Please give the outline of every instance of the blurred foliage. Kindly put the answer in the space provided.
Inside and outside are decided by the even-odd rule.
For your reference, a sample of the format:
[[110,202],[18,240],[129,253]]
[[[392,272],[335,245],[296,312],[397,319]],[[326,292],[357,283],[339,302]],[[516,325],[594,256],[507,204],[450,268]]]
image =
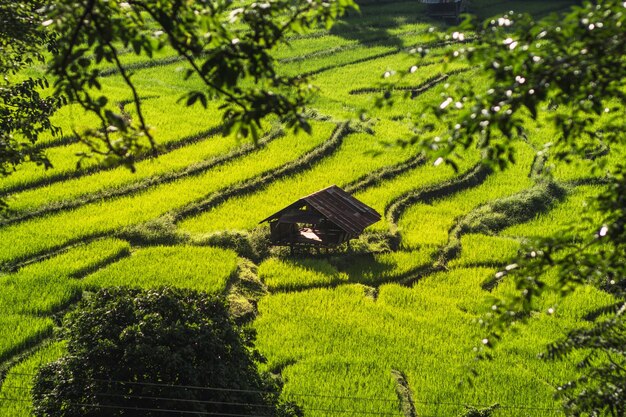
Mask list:
[[[278,115],[290,127],[310,131],[310,126],[304,114],[304,105],[309,97],[309,84],[301,77],[284,77],[277,73],[271,52],[288,34],[301,33],[318,25],[330,26],[348,7],[356,7],[351,0],[293,2],[288,0],[269,0],[265,2],[241,4],[239,8],[229,0],[183,0],[177,1],[153,0],[118,2],[103,0],[85,0],[78,3],[70,0],[56,0],[41,10],[50,29],[58,36],[59,51],[50,62],[50,71],[55,77],[55,91],[97,115],[102,126],[87,133],[83,138],[93,153],[120,160],[132,168],[134,156],[145,147],[158,151],[142,112],[140,98],[129,71],[125,68],[120,55],[124,49],[149,57],[166,45],[172,48],[187,65],[184,76],[203,88],[196,89],[190,86],[182,100],[189,106],[199,103],[206,108],[208,101],[217,98],[221,100],[226,133],[235,132],[242,137],[252,136],[255,141],[259,139],[262,118],[270,114]],[[101,71],[97,65],[104,62],[114,65],[132,93],[138,122],[134,125],[129,118],[109,106],[106,95],[99,95]]]
[[[590,316],[591,326],[574,331],[548,347],[546,358],[575,360],[581,376],[558,387],[556,392],[568,416],[626,416],[626,229],[626,171],[624,165],[608,166],[604,158],[595,158],[599,151],[624,146],[626,88],[626,5],[623,1],[605,0],[574,7],[568,13],[535,20],[529,15],[511,13],[480,23],[468,20],[446,37],[458,40],[473,32],[477,41],[455,51],[450,58],[465,60],[489,78],[486,84],[460,83],[446,90],[441,102],[430,107],[429,111],[448,126],[447,134],[433,137],[432,126],[417,118],[418,142],[435,158],[453,162],[457,151],[476,145],[482,152],[484,162],[503,169],[515,162],[514,141],[524,138],[529,119],[554,125],[558,135],[547,139],[537,156],[547,155],[555,162],[593,161],[593,174],[600,176],[606,185],[596,199],[588,204],[589,210],[601,213],[602,223],[585,218],[577,219],[578,239],[572,240],[571,234],[537,240],[529,244],[521,258],[495,277],[515,280],[516,295],[493,301],[492,311],[481,320],[487,333],[482,341],[481,357],[491,358],[490,350],[513,323],[527,320],[536,313],[539,298],[551,290],[564,297],[582,285],[593,284],[614,295],[615,304]],[[556,281],[545,278],[548,269],[557,276]],[[552,315],[558,308],[546,312]]]
[[[58,97],[46,97],[39,92],[48,86],[48,81],[41,77],[17,77],[20,71],[37,63],[44,63],[46,51],[55,51],[54,39],[45,32],[36,9],[42,5],[40,1],[18,2],[10,0],[0,0],[0,78],[0,152],[0,177],[8,175],[21,163],[29,161],[49,167],[51,163],[35,144],[40,133],[49,131],[56,135],[61,131],[50,122],[49,118],[63,101]],[[0,205],[4,204],[0,198]]]
[[[41,132],[59,133],[59,129],[51,124],[49,118],[59,106],[67,102],[77,103],[98,118],[98,125],[86,131],[73,133],[89,147],[80,157],[101,156],[107,164],[121,163],[133,170],[136,156],[146,150],[158,155],[159,150],[143,112],[140,96],[129,68],[125,67],[123,55],[129,52],[149,58],[165,47],[171,48],[187,66],[183,76],[190,81],[188,90],[181,99],[187,106],[199,104],[207,108],[209,100],[220,99],[225,134],[233,132],[242,137],[251,136],[256,143],[262,133],[261,120],[271,114],[277,115],[290,128],[310,132],[311,127],[303,108],[310,98],[311,86],[304,77],[278,75],[271,52],[290,35],[302,33],[321,25],[328,28],[346,9],[358,7],[352,0],[316,0],[308,1],[272,0],[236,5],[230,0],[167,0],[119,1],[97,0],[14,1],[0,0],[0,74],[5,78],[0,92],[0,175],[7,175],[19,164],[30,161],[52,166],[35,142]],[[132,118],[122,107],[111,104],[101,83],[104,63],[113,66],[131,93],[136,117]],[[46,78],[23,78],[23,72],[36,62],[48,64],[48,78],[54,81],[51,94]]]

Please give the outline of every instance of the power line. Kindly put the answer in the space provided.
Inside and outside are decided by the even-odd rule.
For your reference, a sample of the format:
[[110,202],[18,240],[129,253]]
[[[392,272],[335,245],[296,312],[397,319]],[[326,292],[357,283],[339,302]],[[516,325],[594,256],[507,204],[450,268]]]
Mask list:
[[[199,390],[223,392],[253,393],[262,394],[276,394],[275,392],[271,391],[240,389],[231,388],[196,386],[173,384],[169,384],[149,382],[140,382],[113,380],[94,378],[74,378],[74,379],[86,381],[93,381],[128,385],[151,386],[161,387],[180,388],[195,390]],[[342,399],[369,401],[375,401],[396,403],[398,400],[385,398],[367,397],[343,396],[320,394],[284,393],[285,396],[308,397]],[[11,373],[15,375],[34,376],[36,374],[25,373]]]
[[[136,407],[116,405],[107,405],[88,403],[66,403],[73,406],[97,408],[122,409],[138,411],[151,411],[177,413],[181,414],[212,415],[218,415],[226,417],[269,417],[265,414],[248,414],[232,413],[183,410],[178,410],[143,407]],[[343,414],[349,413],[359,415],[392,416],[397,416],[397,413],[393,413],[378,411],[353,410],[335,409],[316,408],[303,406],[304,411],[318,411],[326,413]],[[534,407],[501,407],[504,408],[513,408],[528,409],[546,411],[561,411],[557,409],[553,409]],[[0,397],[0,400],[20,402],[30,402],[30,400],[16,398]],[[229,404],[247,406],[259,406],[258,404],[238,403],[231,403]],[[465,404],[447,403],[428,403],[432,405],[440,405],[444,404],[460,406]],[[439,417],[434,415],[428,415],[420,414],[421,417]],[[117,397],[129,397],[122,394]],[[13,388],[27,388],[14,386]],[[204,403],[202,400],[196,402]],[[109,396],[115,397],[114,394]]]
[[[66,402],[67,405],[79,407],[101,408],[140,411],[146,411],[201,415],[212,416],[235,417],[271,417],[267,414],[246,414],[218,412],[166,409],[159,408],[141,407],[103,404],[81,403]],[[328,409],[305,408],[305,410],[314,411],[319,411],[327,413],[349,413],[359,415],[394,416],[398,417],[398,413],[376,412],[372,411],[354,410]],[[0,397],[0,400],[23,402],[31,402],[28,400],[14,398]],[[436,416],[422,416],[425,417],[438,417]]]
[[[268,394],[276,394],[276,392],[270,391],[254,390],[214,387],[207,387],[147,382],[138,382],[102,379],[96,378],[77,378],[75,379],[86,381],[94,381],[126,385],[151,386],[157,387],[176,388],[205,391],[226,392]],[[372,397],[342,396],[326,394],[317,394],[313,393],[307,394],[286,392],[282,395],[286,397],[305,397],[363,401],[393,403],[395,404],[400,403],[400,399],[393,399]],[[487,404],[475,404],[448,402],[425,401],[413,400],[413,403],[418,404],[437,406],[450,406],[463,407],[467,405],[477,407],[487,407],[491,405]],[[502,405],[501,403],[500,408],[507,409],[532,410],[541,411],[561,411],[560,408],[538,407],[519,405]],[[176,401],[183,401],[183,399],[168,398],[162,397],[152,397],[155,399],[160,399]],[[12,372],[13,375],[34,376],[36,374],[28,373],[20,373]],[[191,401],[203,402],[200,400],[187,400]],[[317,411],[330,411],[328,410],[314,410]],[[109,396],[114,394],[103,394]],[[351,410],[343,410],[348,412]]]
[[[198,404],[227,405],[272,408],[272,406],[265,404],[259,404],[239,402],[218,401],[190,399],[182,398],[166,397],[148,396],[131,394],[117,393],[112,393],[94,392],[89,394],[96,396],[117,398],[132,399],[160,400],[163,401],[173,401],[185,403]],[[31,388],[27,386],[15,386],[10,385],[8,386],[3,386],[3,388],[18,390],[28,390]]]
[[[129,395],[121,393],[117,394],[107,393],[100,393],[96,392],[91,394],[97,397],[102,396],[114,398],[159,400],[168,401],[175,401],[197,404],[229,405],[238,406],[246,406],[268,408],[273,408],[272,406],[265,404],[260,404],[236,402],[207,401],[201,400],[183,399],[163,397],[146,396],[136,395]],[[394,416],[397,414],[378,411],[371,411],[347,409],[324,409],[304,406],[305,409],[311,411],[317,411],[337,413],[344,413],[366,415],[387,415]],[[21,386],[8,386],[3,388],[26,389],[29,387]],[[96,404],[91,405],[96,406]]]

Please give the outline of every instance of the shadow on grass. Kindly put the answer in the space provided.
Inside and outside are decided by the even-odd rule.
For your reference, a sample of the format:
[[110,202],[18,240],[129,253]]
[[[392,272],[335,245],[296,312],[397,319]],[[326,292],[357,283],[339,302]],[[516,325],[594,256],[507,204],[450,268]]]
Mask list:
[[348,12],[334,24],[329,33],[346,39],[356,41],[364,45],[372,46],[378,42],[387,46],[401,47],[405,46],[400,36],[391,32],[392,29],[408,24],[417,23],[429,23],[437,25],[426,16],[424,6],[416,1],[389,1],[375,2],[371,1],[357,1],[361,12],[352,11]]

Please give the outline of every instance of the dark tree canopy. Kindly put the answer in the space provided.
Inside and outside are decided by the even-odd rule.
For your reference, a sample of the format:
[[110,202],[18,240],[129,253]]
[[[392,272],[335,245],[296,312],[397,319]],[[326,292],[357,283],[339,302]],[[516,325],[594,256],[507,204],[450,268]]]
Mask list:
[[270,378],[258,373],[257,362],[263,358],[253,349],[254,334],[233,324],[223,299],[192,291],[167,288],[143,291],[123,288],[102,289],[81,302],[80,306],[65,318],[63,336],[67,341],[67,353],[60,359],[40,369],[33,390],[33,402],[36,416],[74,417],[83,416],[168,416],[190,415],[186,413],[155,411],[160,410],[250,415],[285,416],[298,415],[299,409],[291,404],[280,404],[278,398],[281,389]]
[[[614,296],[615,304],[589,315],[590,326],[571,333],[548,347],[546,358],[584,358],[577,362],[581,375],[578,379],[564,382],[556,392],[568,416],[626,416],[626,166],[621,162],[609,167],[601,156],[615,148],[624,148],[626,141],[626,5],[622,0],[601,0],[574,7],[565,15],[555,15],[536,21],[531,16],[512,13],[497,17],[477,26],[468,21],[451,36],[459,38],[464,30],[475,32],[477,40],[455,54],[487,75],[485,84],[459,83],[448,90],[442,101],[430,109],[439,120],[447,124],[449,133],[435,138],[429,132],[430,126],[418,120],[421,137],[415,139],[435,157],[453,162],[455,153],[475,145],[483,152],[484,162],[503,168],[515,162],[514,141],[524,138],[525,126],[532,120],[552,125],[557,134],[548,138],[537,157],[561,163],[581,163],[589,172],[588,182],[602,185],[601,190],[588,209],[600,215],[601,222],[579,219],[577,234],[563,233],[537,240],[528,246],[517,262],[497,275],[502,279],[514,279],[518,293],[513,297],[494,301],[494,311],[484,318],[489,346],[501,337],[512,322],[524,321],[537,309],[537,298],[549,291],[565,296],[581,285],[593,284]],[[548,271],[559,278],[554,282],[545,278]],[[543,175],[549,177],[551,173],[544,170]]]

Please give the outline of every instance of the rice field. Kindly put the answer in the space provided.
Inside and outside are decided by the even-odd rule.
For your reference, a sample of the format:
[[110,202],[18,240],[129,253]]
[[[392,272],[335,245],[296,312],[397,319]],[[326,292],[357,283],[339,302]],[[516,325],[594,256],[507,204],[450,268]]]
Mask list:
[[[482,285],[513,260],[522,246],[534,237],[553,235],[585,215],[585,207],[602,186],[588,184],[604,174],[588,171],[585,159],[566,166],[545,158],[543,176],[533,172],[536,156],[553,132],[543,124],[529,126],[526,140],[514,144],[518,163],[504,171],[479,171],[479,151],[470,148],[458,156],[458,170],[424,160],[416,146],[405,145],[413,135],[412,117],[440,100],[450,82],[484,82],[478,70],[445,60],[445,51],[461,46],[436,44],[433,33],[445,29],[445,23],[428,19],[412,1],[390,1],[361,3],[361,13],[351,12],[332,28],[294,36],[274,51],[284,75],[308,74],[319,91],[308,108],[314,132],[294,134],[277,120],[266,120],[258,144],[220,134],[219,102],[210,102],[208,110],[176,103],[189,86],[182,78],[183,65],[167,48],[150,61],[124,52],[123,61],[133,70],[147,119],[161,148],[159,158],[139,157],[136,173],[89,159],[78,169],[76,154],[85,148],[67,133],[94,122],[74,105],[62,109],[54,118],[67,135],[62,138],[43,137],[41,144],[55,167],[50,170],[27,166],[0,181],[0,192],[13,210],[0,220],[0,343],[0,416],[31,416],[29,391],[36,368],[61,356],[65,345],[53,337],[58,318],[86,294],[102,287],[123,285],[144,288],[178,286],[241,299],[236,286],[244,279],[256,280],[268,292],[253,302],[259,310],[245,325],[257,330],[259,351],[269,360],[262,366],[284,381],[283,397],[301,404],[307,417],[381,415],[403,417],[409,402],[418,416],[460,416],[465,405],[484,406],[501,404],[494,416],[563,416],[553,395],[558,384],[579,372],[569,362],[547,362],[536,357],[546,345],[570,329],[585,325],[584,313],[612,302],[608,294],[586,286],[566,298],[541,298],[538,313],[501,341],[491,361],[474,361],[484,335],[476,320],[489,311],[489,298],[514,290],[505,278],[489,293]],[[302,197],[333,184],[344,187],[383,216],[351,245],[323,253],[262,248],[269,230],[258,222]],[[563,192],[542,210],[530,208],[518,220],[495,209],[543,189],[546,183]],[[103,84],[113,103],[124,103],[130,98],[119,75],[109,70]],[[608,167],[623,160],[624,149],[614,148],[604,156]],[[563,3],[531,6],[516,0],[505,6],[533,7],[542,14]],[[394,107],[374,105],[388,90]],[[480,12],[489,15],[498,5],[480,1]],[[498,216],[498,227],[488,227],[486,215]],[[409,388],[409,398],[397,392],[402,383]],[[424,57],[414,51],[420,47],[430,50]],[[440,134],[444,127],[435,124],[432,135]]]

